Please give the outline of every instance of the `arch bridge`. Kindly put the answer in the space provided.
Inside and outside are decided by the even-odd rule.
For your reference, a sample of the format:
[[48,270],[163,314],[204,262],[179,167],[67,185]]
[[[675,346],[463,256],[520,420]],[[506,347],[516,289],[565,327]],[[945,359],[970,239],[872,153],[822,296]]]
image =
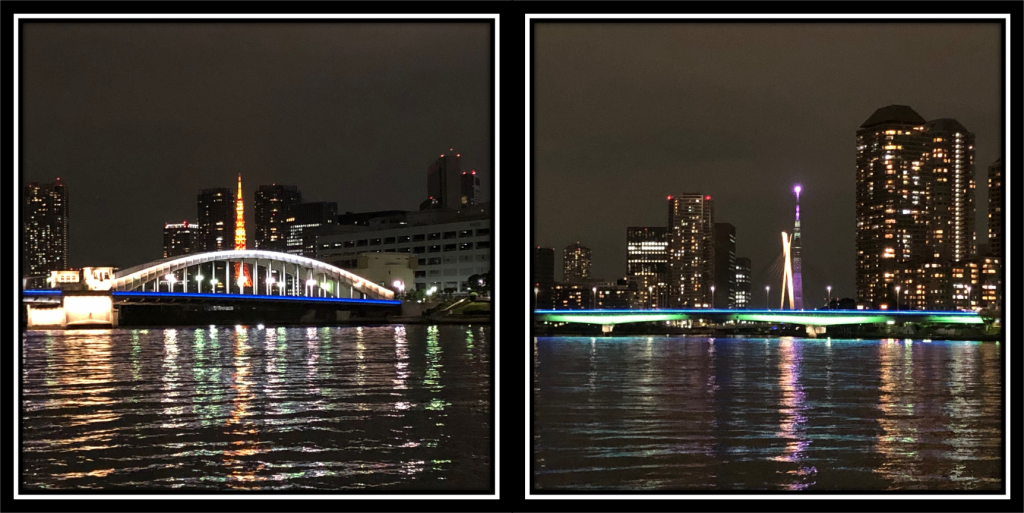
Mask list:
[[[199,253],[167,258],[118,271],[111,282],[111,290],[115,291],[203,293],[263,296],[292,296],[361,299],[394,299],[394,292],[359,276],[329,264],[302,256],[272,251],[246,249]],[[236,269],[238,265],[246,266],[251,282],[243,283],[236,279]]]

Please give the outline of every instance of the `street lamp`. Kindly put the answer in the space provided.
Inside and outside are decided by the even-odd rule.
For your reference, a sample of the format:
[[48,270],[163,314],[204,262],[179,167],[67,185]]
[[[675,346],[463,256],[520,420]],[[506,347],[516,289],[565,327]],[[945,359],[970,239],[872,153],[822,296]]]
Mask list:
[[174,275],[173,274],[169,274],[165,276],[165,280],[168,282],[169,292],[173,292],[173,285],[176,281],[176,279]]
[[972,308],[970,292],[971,294],[971,287],[970,285],[966,285],[965,287],[967,291],[967,310],[973,309]]
[[770,310],[769,297],[770,285],[766,285],[765,289],[766,291],[766,309]]
[[400,280],[394,280],[393,285],[397,290],[399,294],[399,296],[401,296],[404,290],[404,284],[405,283]]
[[196,279],[197,283],[197,292],[201,294],[201,284],[203,279],[203,275],[197,275]]
[[828,301],[827,306],[828,304],[828,310],[831,310],[831,299],[830,301],[831,293],[831,285],[826,286],[828,293]]
[[710,288],[712,295],[711,309],[712,308],[714,308],[715,304],[714,300],[715,286],[711,284]]
[[596,309],[596,301],[597,297],[596,292],[596,287],[593,287],[592,290],[593,291],[592,302],[593,304],[592,309]]
[[265,280],[266,287],[267,291],[267,295],[271,295],[272,286],[276,281],[276,279],[271,276],[268,276]]
[[237,283],[240,289],[240,294],[244,294],[244,286],[246,282],[245,282],[244,278],[237,279]]
[[649,286],[649,309],[653,309],[653,286]]
[[899,285],[895,285],[895,290],[897,298],[896,305],[896,311],[899,311],[899,295],[901,287]]
[[306,295],[308,296],[312,293],[310,292],[316,284],[316,280],[312,278],[309,278],[306,282]]
[[535,309],[537,309],[538,297],[539,289],[540,288],[536,287],[533,289],[535,296]]
[[215,278],[213,278],[210,280],[211,286],[212,291],[210,292],[215,293],[216,289],[216,285],[218,282],[219,281]]

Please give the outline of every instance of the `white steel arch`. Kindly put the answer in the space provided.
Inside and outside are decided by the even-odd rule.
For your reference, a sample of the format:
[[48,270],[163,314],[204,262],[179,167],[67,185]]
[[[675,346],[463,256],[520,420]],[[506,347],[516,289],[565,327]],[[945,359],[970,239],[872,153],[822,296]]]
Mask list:
[[[225,262],[253,264],[257,259],[261,265],[265,262],[297,266],[303,270],[324,276],[363,294],[369,299],[394,299],[393,291],[371,282],[359,276],[329,264],[302,256],[273,251],[245,249],[200,253],[165,259],[136,266],[116,272],[111,289],[119,291],[129,290],[138,284],[149,283],[171,273],[209,262]],[[258,281],[258,276],[252,278]]]

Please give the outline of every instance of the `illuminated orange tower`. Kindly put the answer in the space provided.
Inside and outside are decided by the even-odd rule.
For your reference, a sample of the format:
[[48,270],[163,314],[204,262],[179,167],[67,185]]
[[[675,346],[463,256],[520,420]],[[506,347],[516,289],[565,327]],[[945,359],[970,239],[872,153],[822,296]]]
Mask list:
[[[238,178],[238,186],[236,200],[236,218],[235,241],[235,250],[242,250],[246,249],[246,239],[244,221],[244,209],[242,195],[242,191],[241,176],[239,171]],[[235,270],[236,282],[244,286],[248,286],[251,281],[247,267],[243,264],[235,263]]]

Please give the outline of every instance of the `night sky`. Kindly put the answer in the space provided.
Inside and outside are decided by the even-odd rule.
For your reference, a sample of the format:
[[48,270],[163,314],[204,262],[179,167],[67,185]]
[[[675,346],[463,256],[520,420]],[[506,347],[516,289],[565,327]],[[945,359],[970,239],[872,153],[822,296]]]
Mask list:
[[[987,167],[1002,154],[1001,32],[999,23],[836,24],[540,23],[535,26],[534,236],[537,245],[556,248],[556,279],[561,279],[561,249],[576,240],[591,248],[594,277],[611,280],[626,275],[625,227],[667,225],[667,196],[696,191],[713,196],[716,220],[736,225],[737,255],[752,258],[754,306],[763,306],[767,268],[782,253],[780,231],[792,231],[794,209],[793,184],[801,183],[804,298],[808,305],[824,304],[825,285],[833,285],[833,297],[855,297],[855,130],[878,108],[892,104],[909,105],[926,119],[955,118],[975,134],[977,243],[987,242]],[[778,282],[771,280],[773,301],[778,301]]]
[[249,247],[255,234],[253,197],[258,185],[276,183],[298,185],[306,201],[337,201],[339,211],[415,210],[426,197],[427,167],[450,147],[463,154],[463,165],[479,171],[482,200],[490,200],[491,151],[491,54],[489,23],[72,23],[24,23],[22,45],[23,180],[49,182],[59,177],[69,189],[69,258],[71,266],[114,265],[125,267],[161,258],[163,223],[196,220],[196,194],[201,187],[236,187],[236,172],[242,172]]

